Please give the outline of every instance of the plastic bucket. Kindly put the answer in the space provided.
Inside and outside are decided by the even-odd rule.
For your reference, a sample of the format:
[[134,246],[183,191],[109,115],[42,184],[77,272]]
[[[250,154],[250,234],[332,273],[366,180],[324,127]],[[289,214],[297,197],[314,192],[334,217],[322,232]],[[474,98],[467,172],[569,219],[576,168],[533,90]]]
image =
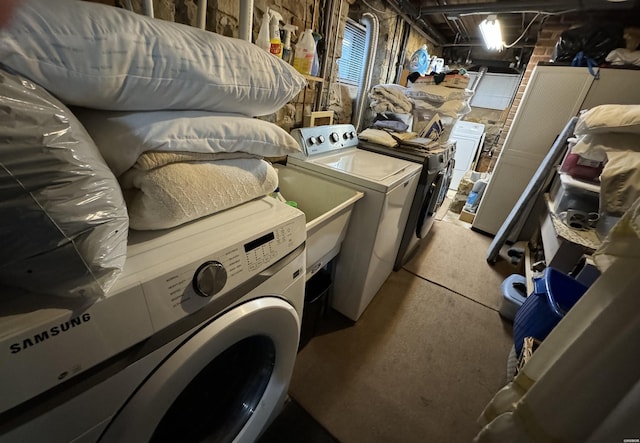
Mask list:
[[329,272],[321,270],[306,282],[305,291],[305,298],[299,345],[298,352],[315,336],[326,310],[328,302],[328,295],[332,284]]
[[524,302],[517,312],[514,321],[514,342],[516,355],[520,355],[525,337],[533,337],[539,340],[543,340],[589,288],[573,278],[553,268],[548,267],[541,278],[534,279],[534,292]]

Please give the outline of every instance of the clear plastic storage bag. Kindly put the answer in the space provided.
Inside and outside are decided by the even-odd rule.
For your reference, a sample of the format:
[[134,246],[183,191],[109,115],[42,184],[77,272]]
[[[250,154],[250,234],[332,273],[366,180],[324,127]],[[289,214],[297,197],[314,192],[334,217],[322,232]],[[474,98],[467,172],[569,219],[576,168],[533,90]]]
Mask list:
[[40,293],[62,296],[77,296],[96,297],[104,295],[114,282],[125,264],[128,224],[127,211],[118,182],[102,158],[95,144],[75,117],[66,107],[44,89],[28,80],[0,69],[0,240],[2,247],[0,254],[0,283]]

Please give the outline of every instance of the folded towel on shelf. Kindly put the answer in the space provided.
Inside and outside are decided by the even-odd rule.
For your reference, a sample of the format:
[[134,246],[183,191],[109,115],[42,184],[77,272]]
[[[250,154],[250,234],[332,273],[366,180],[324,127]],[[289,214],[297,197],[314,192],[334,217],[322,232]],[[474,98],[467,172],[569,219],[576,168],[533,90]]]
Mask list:
[[368,128],[363,131],[358,135],[359,139],[373,143],[379,144],[384,146],[391,147],[397,146],[398,142],[387,132],[383,130]]
[[218,153],[182,152],[152,152],[142,153],[132,168],[140,170],[150,170],[174,163],[203,162],[240,159],[245,158],[261,159],[262,157],[258,155],[242,152]]
[[[272,192],[278,185],[277,173],[271,164],[263,160],[255,158],[241,158],[228,160],[196,161],[184,161],[190,153],[146,153],[141,161],[121,176],[121,183],[128,209],[131,228],[139,230],[154,230],[170,228],[238,205]],[[194,158],[203,155],[194,153]]]

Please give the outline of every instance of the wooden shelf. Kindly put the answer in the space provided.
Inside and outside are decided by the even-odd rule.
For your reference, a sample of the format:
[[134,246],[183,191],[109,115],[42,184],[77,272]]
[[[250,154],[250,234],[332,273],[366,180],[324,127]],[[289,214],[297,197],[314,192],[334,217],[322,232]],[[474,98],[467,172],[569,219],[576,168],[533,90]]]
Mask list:
[[313,82],[318,82],[322,83],[324,80],[323,78],[319,77],[317,77],[309,75],[304,75],[304,76],[308,81]]

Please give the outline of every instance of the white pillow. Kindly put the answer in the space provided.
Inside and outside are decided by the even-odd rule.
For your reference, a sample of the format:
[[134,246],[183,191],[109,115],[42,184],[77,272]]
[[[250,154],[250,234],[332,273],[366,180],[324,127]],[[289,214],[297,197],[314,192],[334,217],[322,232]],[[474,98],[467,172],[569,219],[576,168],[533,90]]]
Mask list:
[[0,30],[0,60],[7,66],[37,82],[65,103],[99,109],[128,110],[190,109],[240,113],[253,116],[273,113],[296,96],[306,84],[306,79],[288,64],[247,41],[230,38],[193,27],[151,18],[118,8],[90,2],[71,0],[23,0],[8,28]]
[[571,152],[582,156],[585,158],[596,161],[605,161],[609,152],[620,152],[631,151],[640,152],[640,134],[620,133],[597,133],[592,135],[586,135],[579,137],[575,144],[571,148]]
[[134,113],[99,111],[78,108],[74,111],[96,143],[107,163],[117,176],[133,166],[140,155],[148,151],[172,152],[177,151],[204,153],[226,153],[243,152],[264,157],[278,157],[301,151],[297,141],[287,132],[273,123],[236,114],[224,114],[201,111],[163,111]]
[[106,293],[122,270],[126,257],[128,222],[127,211],[118,182],[103,160],[97,148],[82,126],[68,109],[42,88],[21,77],[0,71],[0,176],[0,217],[2,224],[0,231],[0,283],[37,292],[61,296],[75,296],[98,297]]
[[640,105],[610,105],[597,106],[583,113],[579,118],[574,131],[576,135],[606,133],[610,132],[619,133],[631,133],[640,134]]

